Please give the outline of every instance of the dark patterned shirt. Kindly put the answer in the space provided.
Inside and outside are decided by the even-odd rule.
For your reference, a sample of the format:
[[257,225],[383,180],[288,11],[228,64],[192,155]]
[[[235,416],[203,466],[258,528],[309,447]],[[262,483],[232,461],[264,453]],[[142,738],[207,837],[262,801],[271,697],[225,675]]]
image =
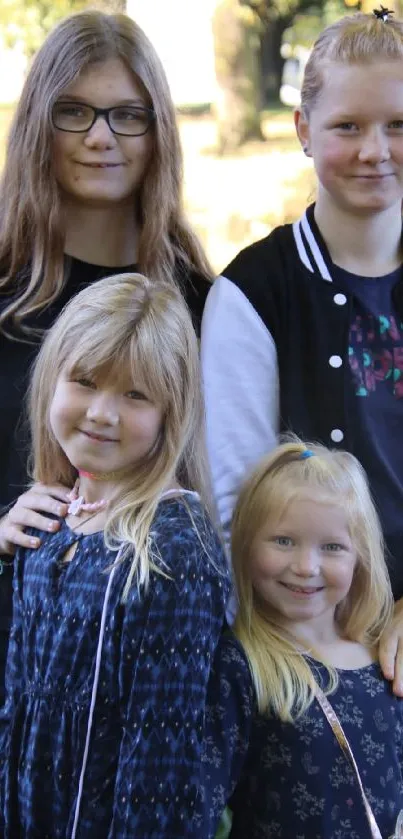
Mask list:
[[[234,815],[230,839],[372,839],[357,781],[318,703],[314,701],[304,716],[291,725],[258,713],[249,667],[244,652],[236,640],[229,636],[220,641],[211,678],[204,763],[204,839],[213,838],[219,817],[228,799]],[[403,702],[392,695],[390,685],[383,679],[378,663],[355,670],[339,670],[339,686],[329,699],[341,722],[355,757],[364,787],[384,839],[393,834],[398,814],[403,805],[402,763],[403,759]],[[324,669],[315,661],[315,670],[318,677],[324,676]]]
[[[120,602],[129,564],[123,562],[115,571],[108,605],[97,697],[81,806],[77,839],[186,839],[200,835],[190,823],[199,806],[201,755],[207,683],[212,659],[222,626],[229,587],[227,567],[220,544],[196,497],[187,494],[186,500],[174,498],[161,501],[151,530],[152,555],[160,558],[164,574],[152,573],[149,591],[140,595],[134,583],[125,606]],[[71,837],[86,735],[103,603],[113,554],[105,548],[102,533],[83,536],[73,533],[64,521],[58,534],[44,535],[41,549],[17,552],[14,581],[14,616],[7,671],[7,699],[0,725],[0,758],[2,765],[2,792],[6,839],[54,839]],[[69,547],[79,543],[70,563],[61,561]]]

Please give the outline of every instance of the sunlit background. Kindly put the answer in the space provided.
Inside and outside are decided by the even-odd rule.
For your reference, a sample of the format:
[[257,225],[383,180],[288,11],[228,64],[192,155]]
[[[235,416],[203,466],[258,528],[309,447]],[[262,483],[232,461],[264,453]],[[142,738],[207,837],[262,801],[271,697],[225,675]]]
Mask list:
[[84,0],[0,0],[0,169],[3,164],[7,132],[30,59],[51,26],[68,13],[86,7],[124,10],[140,24],[154,44],[164,64],[178,111],[185,163],[185,198],[187,211],[206,248],[215,270],[220,271],[237,252],[251,242],[268,234],[275,225],[296,219],[315,194],[315,180],[310,161],[303,155],[296,140],[293,124],[293,106],[298,104],[300,78],[310,47],[321,28],[338,17],[360,8],[364,5],[337,0],[215,0],[106,0],[91,3]]

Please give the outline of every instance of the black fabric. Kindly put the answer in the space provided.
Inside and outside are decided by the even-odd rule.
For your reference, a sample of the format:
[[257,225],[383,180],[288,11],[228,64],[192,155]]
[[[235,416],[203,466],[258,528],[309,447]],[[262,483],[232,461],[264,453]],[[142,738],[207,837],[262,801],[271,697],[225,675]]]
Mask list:
[[[0,509],[4,511],[25,489],[28,483],[27,466],[27,455],[29,448],[29,441],[27,425],[23,415],[23,406],[28,386],[31,367],[39,348],[39,341],[34,345],[11,340],[0,334]],[[48,330],[65,305],[80,289],[104,277],[123,272],[136,270],[136,266],[116,267],[106,267],[90,264],[74,258],[66,257],[67,283],[61,295],[55,304],[39,314],[30,324],[42,330]],[[200,336],[201,318],[205,301],[210,285],[208,281],[194,273],[190,274],[182,266],[178,266],[176,280],[192,314],[196,332]],[[4,666],[8,641],[8,634],[11,621],[11,569],[6,569],[0,577],[0,706],[4,701]],[[5,302],[0,299],[0,307],[5,307]]]
[[[360,427],[358,412],[354,408],[354,384],[349,363],[349,335],[353,314],[353,297],[335,277],[333,282],[325,281],[319,273],[309,271],[299,257],[291,224],[276,229],[267,237],[242,251],[222,274],[230,280],[245,294],[273,337],[277,352],[280,388],[280,432],[292,431],[306,439],[345,449],[359,456],[357,444]],[[396,600],[403,597],[403,510],[392,523],[380,509],[389,556],[388,560],[392,586]],[[309,208],[308,217],[314,236],[332,276],[333,267],[327,249],[313,220],[313,208]],[[403,320],[403,282],[401,277],[392,290],[391,296],[394,302],[397,317]],[[403,412],[398,426],[394,426],[394,439],[403,432]],[[373,477],[373,463],[369,456],[366,465],[370,483]],[[339,356],[343,362],[338,368],[329,364],[331,356]],[[345,305],[338,305],[334,297],[343,293],[347,299]],[[342,431],[344,437],[338,442],[331,437],[335,429]],[[390,510],[389,500],[383,496],[382,503]]]

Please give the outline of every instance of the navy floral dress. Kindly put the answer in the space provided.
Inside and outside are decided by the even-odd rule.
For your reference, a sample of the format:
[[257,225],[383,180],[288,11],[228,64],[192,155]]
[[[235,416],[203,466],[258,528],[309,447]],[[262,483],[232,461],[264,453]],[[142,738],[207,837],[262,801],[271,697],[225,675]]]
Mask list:
[[[88,761],[83,786],[76,839],[181,839],[201,836],[193,819],[200,809],[200,769],[207,684],[213,656],[223,622],[229,584],[227,566],[221,546],[195,495],[188,494],[185,499],[176,497],[161,501],[151,530],[152,554],[160,558],[165,575],[153,573],[148,593],[140,595],[134,583],[126,604],[120,602],[129,564],[118,565],[111,584]],[[105,548],[102,533],[78,536],[63,521],[58,534],[41,535],[44,543],[38,551],[19,550],[16,557],[14,583],[14,615],[7,669],[7,702],[1,715],[0,738],[1,790],[6,839],[64,839],[71,838],[88,723],[102,610],[113,554]],[[62,563],[67,550],[77,542],[77,549],[71,561]]]
[[[357,781],[318,703],[314,701],[307,713],[292,725],[258,714],[249,667],[242,648],[232,635],[223,638],[217,649],[209,690],[207,733],[204,758],[204,807],[203,838],[213,837],[221,813],[228,799],[234,816],[229,839],[372,839]],[[389,684],[383,679],[378,663],[355,670],[339,670],[339,686],[329,699],[339,718],[352,748],[366,793],[384,839],[393,834],[398,814],[403,807],[403,701],[393,696]],[[318,679],[326,684],[323,666],[311,661]]]

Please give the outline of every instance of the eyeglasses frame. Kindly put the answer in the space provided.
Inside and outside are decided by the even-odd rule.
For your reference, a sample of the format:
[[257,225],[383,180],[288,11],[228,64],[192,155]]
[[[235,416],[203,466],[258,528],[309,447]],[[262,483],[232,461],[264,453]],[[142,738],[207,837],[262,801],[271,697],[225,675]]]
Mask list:
[[[98,108],[83,102],[79,102],[72,100],[63,100],[63,102],[53,104],[51,115],[52,123],[55,129],[67,133],[85,133],[89,132],[100,116],[104,118],[111,132],[116,136],[135,137],[144,136],[148,131],[152,124],[155,120],[156,116],[154,109],[143,106],[135,106],[136,110],[140,110],[147,113],[149,120],[148,124],[145,130],[139,134],[128,134],[120,132],[114,130],[110,123],[109,115],[111,111],[125,106],[116,105],[109,108]],[[93,119],[91,123],[87,128],[78,130],[61,128],[55,124],[53,110],[57,104],[76,105],[80,105],[89,108],[93,111]]]

